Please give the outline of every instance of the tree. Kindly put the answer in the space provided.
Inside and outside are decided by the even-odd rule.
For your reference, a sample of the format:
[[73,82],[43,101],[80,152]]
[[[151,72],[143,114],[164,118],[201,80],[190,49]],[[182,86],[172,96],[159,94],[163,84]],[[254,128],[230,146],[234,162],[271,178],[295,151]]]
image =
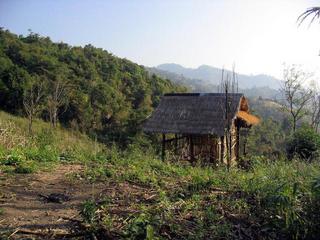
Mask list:
[[300,158],[310,162],[314,159],[319,156],[320,144],[320,135],[313,130],[312,128],[305,126],[303,126],[298,130],[294,133],[287,143],[286,148],[288,159],[292,159],[294,156],[298,156]]
[[232,131],[231,127],[232,123],[232,117],[233,119],[231,108],[233,99],[230,94],[231,93],[232,94],[238,92],[238,84],[237,77],[235,71],[235,65],[233,65],[233,72],[231,77],[228,73],[225,77],[224,71],[224,67],[222,70],[221,82],[219,88],[220,92],[225,94],[225,100],[223,104],[221,104],[221,108],[223,113],[224,113],[224,133],[225,139],[221,140],[226,142],[226,149],[221,151],[224,155],[224,151],[226,155],[226,157],[228,170],[231,165],[232,157],[232,148],[236,146],[234,144],[233,146],[232,135]]
[[316,84],[314,83],[312,84],[313,92],[312,97],[310,103],[311,124],[311,127],[317,132],[319,127],[320,121],[320,95],[319,90]]
[[56,81],[52,81],[51,86],[51,92],[48,97],[47,100],[47,105],[49,114],[50,122],[53,128],[57,126],[59,111],[59,110],[62,106],[66,105],[68,101],[67,97],[68,85],[67,81],[66,81],[61,77],[63,76],[58,75],[55,80]]
[[32,125],[34,117],[37,115],[40,109],[42,99],[44,95],[44,82],[40,80],[41,79],[37,76],[33,76],[32,78],[31,76],[31,81],[26,88],[23,95],[23,106],[28,118],[28,126],[29,134],[32,134]]
[[257,126],[251,128],[248,137],[248,152],[253,155],[260,156],[262,155],[267,157],[270,159],[278,160],[281,155],[285,149],[284,147],[286,135],[287,135],[280,122],[271,118],[266,118]]
[[306,81],[310,76],[293,65],[284,69],[284,79],[283,85],[280,90],[283,94],[285,98],[282,104],[282,109],[290,114],[292,123],[292,131],[294,132],[296,131],[297,123],[302,117],[306,115],[307,111],[307,106],[309,102],[312,98],[313,93],[311,89],[306,89],[302,84],[306,82]]

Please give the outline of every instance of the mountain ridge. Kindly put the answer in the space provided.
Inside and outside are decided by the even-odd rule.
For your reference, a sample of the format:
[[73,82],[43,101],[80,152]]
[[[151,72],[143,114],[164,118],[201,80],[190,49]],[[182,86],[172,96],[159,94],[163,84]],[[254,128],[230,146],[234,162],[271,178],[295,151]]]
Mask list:
[[[166,63],[156,66],[155,68],[177,74],[182,75],[187,78],[204,80],[209,84],[219,85],[221,79],[222,69],[204,64],[196,68],[188,68],[176,63]],[[272,76],[265,74],[252,74],[254,75],[239,74],[237,73],[240,88],[268,87],[275,90],[279,89],[280,84],[280,80]],[[232,70],[224,69],[225,74],[232,74]]]

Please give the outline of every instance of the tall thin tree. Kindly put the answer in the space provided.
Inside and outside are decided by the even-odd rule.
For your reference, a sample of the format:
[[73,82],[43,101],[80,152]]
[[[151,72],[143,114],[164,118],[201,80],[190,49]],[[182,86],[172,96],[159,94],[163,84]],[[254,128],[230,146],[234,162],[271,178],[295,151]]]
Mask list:
[[310,75],[304,72],[297,67],[293,65],[285,68],[284,71],[283,84],[280,90],[284,96],[284,100],[281,105],[282,105],[282,110],[289,113],[291,117],[292,125],[292,131],[295,132],[296,130],[298,121],[302,119],[307,113],[307,106],[311,99],[313,94],[312,90],[307,88],[303,86],[303,83],[306,83]]
[[59,110],[61,110],[61,107],[67,104],[68,100],[67,96],[68,88],[69,86],[67,81],[60,76],[56,76],[58,77],[51,83],[51,91],[47,99],[47,105],[51,124],[54,129],[57,125],[58,121]]
[[23,99],[23,104],[26,115],[27,113],[28,123],[28,128],[29,134],[32,134],[32,126],[34,118],[38,113],[40,109],[42,98],[43,100],[44,94],[44,83],[40,79],[38,76],[32,76],[31,79],[24,92]]

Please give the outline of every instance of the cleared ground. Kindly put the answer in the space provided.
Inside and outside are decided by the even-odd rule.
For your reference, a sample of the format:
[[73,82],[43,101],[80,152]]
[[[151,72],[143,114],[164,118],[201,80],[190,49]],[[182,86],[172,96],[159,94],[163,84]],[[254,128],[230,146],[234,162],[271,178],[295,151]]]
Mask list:
[[[72,228],[75,229],[75,220],[80,220],[79,215],[79,208],[81,203],[90,198],[99,198],[99,195],[104,189],[102,184],[82,184],[80,185],[75,182],[71,181],[68,177],[72,172],[81,171],[82,166],[78,165],[61,165],[52,172],[44,172],[33,174],[18,174],[11,176],[1,174],[1,187],[0,206],[3,210],[3,214],[0,217],[0,233],[13,232],[11,239],[18,239],[30,234],[26,234],[30,231],[39,236],[44,236],[43,234],[54,237],[55,234],[59,234],[70,233]],[[50,202],[43,197],[53,193],[65,194],[70,197],[70,201],[64,201],[61,203]]]

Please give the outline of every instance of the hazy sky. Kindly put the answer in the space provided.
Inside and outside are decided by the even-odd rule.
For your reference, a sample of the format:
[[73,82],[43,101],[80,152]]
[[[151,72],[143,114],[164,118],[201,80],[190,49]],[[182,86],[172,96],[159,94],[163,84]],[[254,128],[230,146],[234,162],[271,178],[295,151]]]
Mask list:
[[85,1],[77,0],[31,0],[27,1],[19,0],[0,0],[0,26],[18,34],[27,34],[28,30],[50,37],[53,41],[63,41],[73,45],[84,45],[90,43],[95,46],[103,48],[120,57],[125,57],[137,63],[149,66],[155,66],[162,63],[176,63],[189,67],[195,67],[204,64],[220,67],[230,68],[235,61],[237,72],[248,74],[265,73],[281,77],[282,62],[303,64],[309,70],[320,69],[320,25],[318,20],[310,26],[308,21],[298,28],[296,21],[298,15],[311,6],[320,6],[320,1],[298,0],[178,0],[89,0]]

